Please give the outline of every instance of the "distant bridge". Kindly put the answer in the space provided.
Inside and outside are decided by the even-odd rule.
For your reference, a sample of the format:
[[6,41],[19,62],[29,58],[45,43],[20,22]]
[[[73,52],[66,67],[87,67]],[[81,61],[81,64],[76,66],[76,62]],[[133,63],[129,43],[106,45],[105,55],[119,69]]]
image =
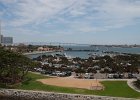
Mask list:
[[[64,45],[76,45],[77,47],[77,45],[81,46],[79,45],[84,46],[89,46],[93,44],[87,44],[73,43],[69,43],[55,42],[23,42],[23,44],[27,44],[27,45],[31,44],[32,45],[58,45],[56,46],[61,45],[59,46]],[[15,45],[18,44],[20,43],[15,43]]]

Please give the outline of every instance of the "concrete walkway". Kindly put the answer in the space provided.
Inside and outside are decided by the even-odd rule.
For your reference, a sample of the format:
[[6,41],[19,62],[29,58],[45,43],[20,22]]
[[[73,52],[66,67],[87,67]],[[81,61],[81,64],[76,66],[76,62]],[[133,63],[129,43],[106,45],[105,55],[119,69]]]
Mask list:
[[130,79],[132,80],[127,80],[127,83],[129,87],[138,92],[140,92],[140,88],[139,90],[135,85],[134,87],[134,81],[135,83],[136,79]]

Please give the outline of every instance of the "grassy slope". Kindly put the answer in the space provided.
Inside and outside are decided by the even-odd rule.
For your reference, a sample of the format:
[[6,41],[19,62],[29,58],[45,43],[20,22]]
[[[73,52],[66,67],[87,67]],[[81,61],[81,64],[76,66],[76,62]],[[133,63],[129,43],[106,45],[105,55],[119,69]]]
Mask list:
[[63,87],[54,86],[46,85],[36,81],[36,79],[48,78],[45,76],[39,75],[31,73],[30,74],[29,72],[28,77],[32,78],[29,81],[25,82],[19,87],[18,87],[19,89],[34,90],[52,91],[54,92],[69,93],[83,94],[96,95],[109,96],[120,97],[135,98],[140,98],[140,93],[137,92],[132,89],[127,85],[126,81],[106,81],[100,82],[105,86],[105,90],[101,91],[96,91],[84,89],[71,88]]

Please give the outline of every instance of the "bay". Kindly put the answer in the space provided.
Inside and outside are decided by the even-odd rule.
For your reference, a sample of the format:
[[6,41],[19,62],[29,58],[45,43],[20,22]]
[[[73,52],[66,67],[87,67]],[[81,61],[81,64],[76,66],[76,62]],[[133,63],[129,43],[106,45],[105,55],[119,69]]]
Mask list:
[[[60,54],[64,54],[68,57],[75,58],[73,57],[87,58],[91,56],[89,54],[103,55],[104,53],[102,52],[113,52],[124,53],[139,54],[140,54],[140,47],[135,47],[131,48],[127,47],[128,48],[122,47],[114,47],[98,46],[79,46],[65,45],[67,46],[63,46],[64,50],[63,52],[49,52],[44,54],[47,55]],[[28,57],[33,58],[35,58],[43,54],[34,54],[32,55],[28,55]],[[68,51],[69,48],[73,49],[71,50],[73,51]],[[98,50],[98,52],[95,51]]]

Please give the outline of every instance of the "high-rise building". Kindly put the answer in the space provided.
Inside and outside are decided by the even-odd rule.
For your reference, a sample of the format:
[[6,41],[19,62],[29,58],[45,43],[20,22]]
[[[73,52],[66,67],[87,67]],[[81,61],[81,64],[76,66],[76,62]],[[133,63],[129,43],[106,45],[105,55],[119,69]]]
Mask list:
[[13,43],[13,37],[3,37],[2,40],[2,44],[7,45],[12,45]]
[[3,45],[12,45],[13,43],[13,37],[5,37],[2,35],[0,35],[0,44]]
[[12,45],[13,43],[13,37],[4,37],[2,34],[1,21],[0,24],[0,44],[5,45]]
[[0,35],[0,44],[2,44],[3,39],[3,35]]

